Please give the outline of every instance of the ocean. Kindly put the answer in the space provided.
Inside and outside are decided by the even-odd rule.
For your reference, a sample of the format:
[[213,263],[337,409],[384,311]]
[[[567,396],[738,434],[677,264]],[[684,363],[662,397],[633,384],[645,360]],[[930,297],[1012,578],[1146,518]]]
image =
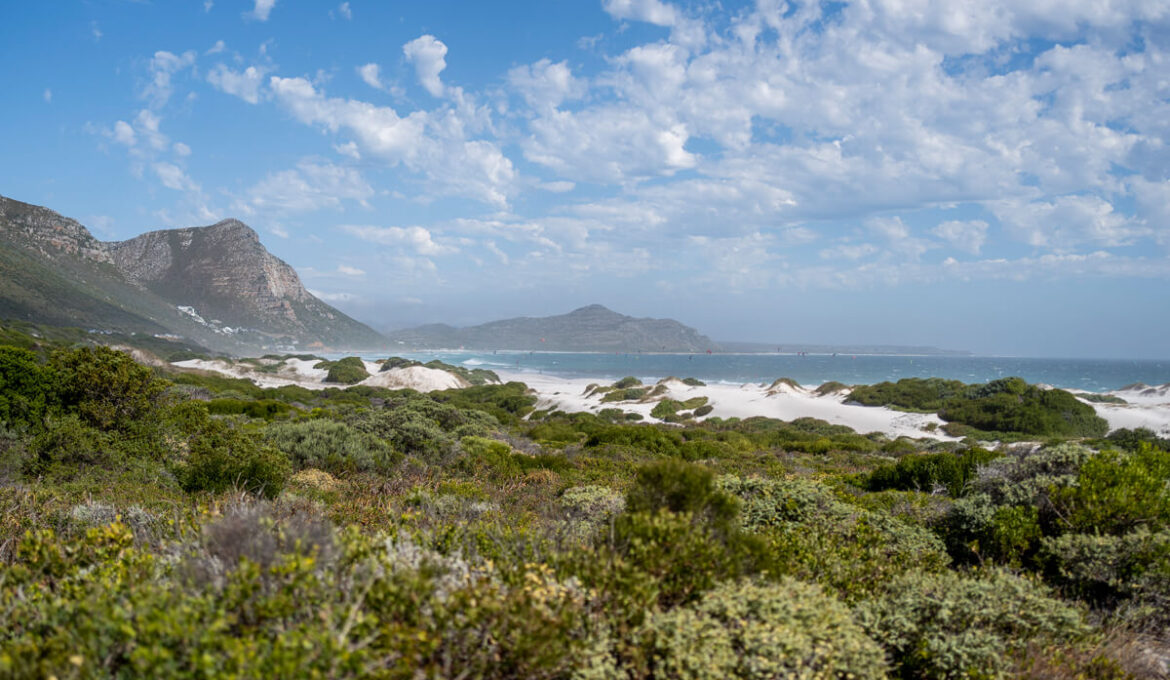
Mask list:
[[[628,354],[492,351],[432,351],[403,353],[399,356],[426,362],[435,358],[451,364],[510,372],[533,373],[610,382],[630,374],[647,382],[670,376],[697,378],[704,381],[734,384],[770,382],[784,376],[809,387],[835,380],[846,384],[869,384],[911,377],[939,377],[971,383],[985,382],[1003,377],[1019,376],[1031,383],[1040,383],[1062,388],[1100,392],[1114,390],[1138,382],[1154,385],[1170,383],[1170,360],[1121,360],[946,356],[742,354]],[[368,360],[385,357],[365,356]]]

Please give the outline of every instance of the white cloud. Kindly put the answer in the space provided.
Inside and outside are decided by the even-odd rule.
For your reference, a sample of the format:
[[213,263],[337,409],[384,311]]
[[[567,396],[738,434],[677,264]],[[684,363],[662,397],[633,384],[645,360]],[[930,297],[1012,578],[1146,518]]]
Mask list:
[[1048,247],[1062,251],[1082,245],[1116,246],[1130,243],[1134,237],[1146,234],[1146,229],[1140,226],[1129,216],[1116,212],[1112,204],[1100,196],[1084,195],[1071,195],[1036,201],[1014,200],[995,201],[989,204],[994,213],[1007,228],[1017,233],[1030,245]]
[[366,272],[362,269],[346,265],[338,265],[338,273],[348,276],[358,277],[365,276]]
[[46,103],[52,103],[53,94],[50,88],[46,88],[43,93],[43,98]]
[[523,96],[531,108],[538,109],[557,108],[564,100],[578,98],[584,93],[585,84],[574,78],[566,61],[555,63],[546,58],[532,64],[515,67],[508,72],[508,81],[512,88]]
[[253,11],[245,15],[262,22],[268,20],[270,14],[276,3],[276,0],[255,0]]
[[442,97],[444,90],[444,86],[440,79],[440,75],[446,66],[445,58],[447,51],[446,45],[433,36],[428,34],[407,43],[403,46],[403,51],[408,62],[413,63],[420,83],[433,97]]
[[191,148],[187,144],[180,142],[175,142],[172,147],[173,152],[178,156],[183,157],[188,157],[191,153]]
[[351,8],[349,2],[342,2],[338,7],[338,12],[340,16],[347,20],[351,20],[353,16]]
[[251,66],[240,72],[235,71],[221,63],[216,65],[208,72],[207,77],[208,82],[221,91],[238,97],[249,103],[254,104],[258,103],[260,96],[260,91],[267,68]]
[[158,109],[167,103],[172,94],[173,90],[171,79],[176,73],[193,65],[197,56],[193,50],[189,50],[179,55],[161,49],[153,55],[149,65],[150,79],[142,91],[142,96],[150,101],[152,108]]
[[659,0],[602,0],[602,8],[616,19],[631,19],[650,23],[662,26],[671,26],[675,24],[679,17],[678,11],[674,6],[664,3]]
[[403,227],[384,227],[353,225],[344,225],[339,228],[345,232],[362,240],[383,245],[408,248],[421,255],[430,256],[454,253],[457,249],[451,246],[442,245],[434,241],[431,233],[428,229],[419,226]]
[[98,42],[103,37],[103,33],[100,29],[96,21],[91,21],[90,28],[91,34],[95,42]]
[[965,252],[978,255],[987,239],[988,223],[982,220],[957,221],[953,220],[939,223],[931,232],[954,247]]
[[357,67],[357,71],[362,80],[370,86],[376,89],[385,89],[380,77],[380,66],[375,63],[368,63],[362,66]]
[[205,52],[204,51],[204,55],[212,55],[221,53],[226,51],[226,43],[222,40],[217,40],[215,44]]
[[341,144],[333,145],[334,150],[343,155],[351,158],[355,160],[361,160],[361,154],[356,143],[351,141]]
[[356,201],[362,206],[375,192],[357,170],[321,161],[307,159],[301,161],[293,168],[269,174],[249,189],[244,200],[236,204],[236,209],[247,214],[276,215],[310,212],[327,208],[341,208],[344,201]]
[[136,144],[136,135],[132,126],[124,121],[120,120],[115,123],[111,137],[117,142],[126,146],[131,147]]
[[153,169],[156,175],[164,186],[177,191],[192,192],[196,192],[200,191],[199,185],[192,180],[182,169],[172,163],[162,162],[158,162],[153,165]]
[[214,0],[204,0],[203,4],[204,12],[208,14],[214,5]]
[[169,144],[169,138],[160,131],[161,118],[148,109],[141,109],[135,118],[134,130],[138,138],[144,140],[149,148],[155,151],[165,150]]

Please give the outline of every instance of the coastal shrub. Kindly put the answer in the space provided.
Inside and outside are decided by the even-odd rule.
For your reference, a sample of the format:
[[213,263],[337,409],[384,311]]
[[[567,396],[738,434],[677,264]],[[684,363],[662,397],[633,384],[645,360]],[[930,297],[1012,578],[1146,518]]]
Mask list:
[[563,456],[542,454],[538,455],[530,455],[516,452],[507,443],[482,437],[469,436],[461,439],[460,446],[464,453],[458,464],[459,468],[472,475],[484,475],[497,479],[508,479],[521,477],[530,472],[538,470],[562,471],[570,466]]
[[1121,536],[1090,534],[1067,534],[1043,539],[1040,555],[1048,579],[1067,593],[1101,607],[1112,609],[1124,606],[1126,622],[1146,629],[1170,624],[1170,531],[1151,532],[1147,527],[1139,527],[1133,531]]
[[47,370],[40,362],[34,353],[26,349],[4,346],[0,348],[0,422],[12,428],[22,428],[41,423],[47,411],[53,381]]
[[1134,452],[1104,451],[1089,458],[1079,469],[1074,483],[1050,489],[1049,497],[1058,521],[1064,530],[1075,532],[1125,533],[1141,525],[1155,530],[1170,526],[1170,455],[1145,443]]
[[627,494],[627,509],[631,512],[651,512],[659,510],[668,510],[675,513],[690,513],[697,521],[711,526],[722,533],[730,532],[738,513],[738,504],[734,497],[724,491],[717,485],[714,473],[705,466],[667,459],[647,464],[638,469],[634,485]]
[[347,418],[346,422],[355,428],[389,442],[395,450],[435,464],[454,454],[459,438],[466,436],[485,436],[499,427],[499,422],[492,416],[480,410],[458,407],[421,396],[409,396],[386,404],[386,408],[361,411]]
[[584,445],[591,448],[607,445],[616,445],[629,447],[653,454],[666,455],[677,455],[683,440],[682,436],[676,432],[664,430],[652,425],[617,425],[600,428],[591,433]]
[[239,489],[271,498],[278,496],[291,472],[291,465],[287,456],[279,450],[250,433],[231,427],[220,421],[210,421],[200,433],[191,439],[186,459],[177,467],[176,474],[182,487],[189,492],[204,491],[219,493],[232,489]]
[[848,386],[838,381],[828,381],[818,386],[813,392],[818,396],[826,396],[832,394],[836,394],[840,392],[848,390]]
[[[937,412],[951,398],[962,395],[968,386],[959,381],[936,378],[905,378],[894,383],[883,382],[872,385],[859,385],[854,387],[848,397],[849,401],[869,406],[890,406],[924,412]],[[818,390],[829,391],[824,384]]]
[[606,393],[601,400],[602,403],[608,403],[626,401],[635,401],[640,400],[647,396],[650,388],[644,387],[637,387],[625,389],[614,389]]
[[1127,451],[1136,451],[1144,443],[1161,449],[1170,451],[1170,439],[1160,437],[1153,431],[1147,428],[1138,428],[1132,429],[1120,428],[1109,433],[1106,439],[1109,444]]
[[296,469],[315,468],[335,474],[370,471],[387,472],[402,459],[402,454],[394,450],[390,444],[375,436],[352,427],[346,423],[322,419],[315,419],[299,422],[270,425],[263,430],[265,439],[288,456]]
[[1093,407],[1078,400],[1069,392],[1058,389],[1045,389],[1027,384],[1021,378],[1004,378],[979,386],[974,386],[964,395],[947,400],[938,413],[943,420],[960,423],[983,431],[1017,433],[1045,436],[1090,437],[1104,436],[1108,429],[1108,423],[1097,415]]
[[703,417],[708,415],[714,410],[712,404],[706,404],[701,406],[700,406],[693,411],[693,415],[696,417]]
[[912,490],[931,492],[937,487],[945,490],[950,496],[957,497],[965,493],[969,482],[974,478],[979,467],[1001,456],[1001,454],[974,447],[958,453],[911,454],[901,457],[894,465],[883,465],[871,472],[866,483],[867,490],[880,491],[889,489]]
[[269,420],[284,416],[293,409],[286,403],[271,399],[249,400],[227,398],[211,399],[207,404],[208,412],[214,415],[243,415],[253,418]]
[[503,384],[483,385],[460,389],[433,392],[428,396],[435,401],[463,410],[477,410],[490,415],[503,424],[517,424],[525,416],[532,412],[538,398],[521,382],[510,382]]
[[690,377],[686,377],[682,381],[685,385],[695,387],[701,387],[706,386],[706,383],[696,378]]
[[25,474],[36,475],[54,469],[65,472],[82,465],[90,465],[109,460],[112,448],[110,438],[104,433],[86,424],[75,413],[48,419],[42,430],[29,440],[23,466]]
[[607,522],[624,510],[626,506],[625,496],[608,487],[597,485],[586,485],[567,489],[560,496],[559,503],[570,519],[596,523]]
[[1030,646],[1070,641],[1087,634],[1088,628],[1079,609],[1055,598],[1050,590],[1032,580],[999,570],[989,570],[972,577],[949,571],[936,573],[908,572],[892,579],[877,596],[858,606],[858,618],[871,636],[882,644],[900,677],[927,678],[1001,678],[1007,676],[1009,659],[1022,653]]
[[613,383],[612,387],[621,390],[631,388],[637,386],[641,386],[642,382],[638,378],[631,376],[627,376]]
[[651,411],[650,415],[659,419],[664,419],[670,416],[674,416],[682,406],[681,402],[669,399],[663,399],[657,403]]
[[316,364],[314,368],[326,368],[328,372],[324,382],[351,385],[362,381],[370,376],[362,359],[358,357],[347,357],[331,362],[327,361]]
[[74,411],[88,424],[103,430],[141,430],[154,422],[153,412],[164,404],[168,383],[156,377],[149,368],[138,363],[128,354],[104,346],[56,350],[50,356],[49,367],[52,371],[55,399],[63,408]]
[[724,582],[689,606],[655,613],[646,625],[654,676],[698,680],[796,677],[820,680],[841,678],[876,679],[885,677],[885,661],[882,648],[854,621],[850,609],[813,585],[787,579],[778,583]]

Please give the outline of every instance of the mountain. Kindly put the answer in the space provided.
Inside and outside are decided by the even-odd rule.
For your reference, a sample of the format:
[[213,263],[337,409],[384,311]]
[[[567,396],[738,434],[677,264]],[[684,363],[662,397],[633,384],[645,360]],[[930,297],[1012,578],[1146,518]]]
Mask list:
[[635,318],[617,313],[599,305],[590,305],[563,315],[537,318],[523,317],[502,320],[465,328],[457,328],[443,324],[432,324],[387,334],[391,341],[397,344],[420,348],[451,348],[568,351],[629,352],[700,352],[717,349],[717,345],[694,329],[670,319]]
[[99,330],[181,336],[218,351],[241,353],[266,349],[315,348],[378,348],[386,345],[385,337],[309,294],[291,266],[267,252],[255,231],[237,220],[224,220],[212,226],[156,231],[122,242],[100,242],[82,225],[51,210],[0,196],[0,316],[57,325],[79,326]]

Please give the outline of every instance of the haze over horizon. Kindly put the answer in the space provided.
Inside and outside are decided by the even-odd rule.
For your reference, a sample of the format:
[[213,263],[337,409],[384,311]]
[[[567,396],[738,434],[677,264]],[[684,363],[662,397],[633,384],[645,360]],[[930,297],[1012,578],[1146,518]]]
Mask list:
[[1037,3],[985,2],[723,3],[605,0],[566,3],[292,3],[287,0],[205,0],[191,3],[23,3],[6,6],[0,26],[0,63],[7,87],[0,113],[0,194],[76,217],[103,240],[122,240],[153,229],[204,225],[233,216],[256,228],[269,251],[290,263],[319,297],[383,331],[439,321],[462,327],[508,317],[556,315],[596,302],[629,316],[674,318],[718,341],[932,346],[989,354],[1170,359],[1170,4],[1158,1]]

